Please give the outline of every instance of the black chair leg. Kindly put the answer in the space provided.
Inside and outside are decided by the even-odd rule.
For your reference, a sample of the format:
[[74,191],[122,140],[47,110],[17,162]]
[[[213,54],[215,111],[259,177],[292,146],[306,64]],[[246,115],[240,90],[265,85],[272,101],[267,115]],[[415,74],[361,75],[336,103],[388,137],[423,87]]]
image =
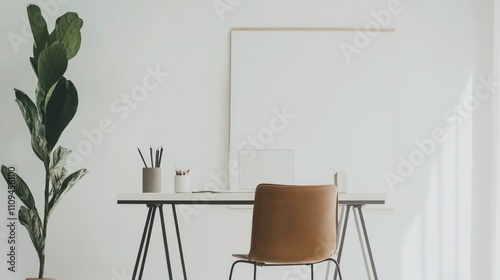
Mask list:
[[[256,280],[257,268],[257,263],[249,261],[242,260],[238,260],[233,263],[231,267],[229,276],[229,280],[233,279],[232,278],[233,271],[236,264],[242,262],[246,263],[253,264],[254,267],[253,280]],[[331,258],[329,258],[322,261],[321,262],[331,261],[335,264],[335,268],[338,273],[339,279],[342,280],[342,276],[340,271],[340,267],[337,261]],[[311,280],[314,280],[314,264],[308,264],[306,265],[310,265],[311,273]],[[336,279],[337,274],[333,275]]]
[[[230,270],[229,280],[233,279],[232,278],[233,271],[236,264],[243,262],[244,263],[250,263],[254,264],[251,262],[250,262],[242,260],[240,260],[233,262],[233,263]],[[254,267],[254,280],[255,280],[255,276],[256,270],[254,265]]]
[[238,262],[239,261],[237,261],[233,262],[233,263],[230,270],[229,280],[233,279],[232,278],[233,271],[234,267]]
[[[336,272],[338,272],[339,279],[342,280],[342,277],[339,264],[338,263],[336,260],[330,258],[330,259],[327,260],[334,262],[332,263],[334,263],[336,268]],[[334,275],[334,280],[335,280],[337,275],[335,272]]]

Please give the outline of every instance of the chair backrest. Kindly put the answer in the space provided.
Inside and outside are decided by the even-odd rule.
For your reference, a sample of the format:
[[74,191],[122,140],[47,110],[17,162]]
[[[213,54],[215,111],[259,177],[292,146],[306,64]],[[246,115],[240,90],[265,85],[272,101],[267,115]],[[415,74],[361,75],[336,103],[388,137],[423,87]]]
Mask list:
[[294,185],[260,184],[256,189],[255,194],[250,251],[248,257],[250,261],[281,264],[299,264],[312,263],[323,260],[334,253],[337,245],[338,211],[337,187],[333,185],[314,185],[310,186]]

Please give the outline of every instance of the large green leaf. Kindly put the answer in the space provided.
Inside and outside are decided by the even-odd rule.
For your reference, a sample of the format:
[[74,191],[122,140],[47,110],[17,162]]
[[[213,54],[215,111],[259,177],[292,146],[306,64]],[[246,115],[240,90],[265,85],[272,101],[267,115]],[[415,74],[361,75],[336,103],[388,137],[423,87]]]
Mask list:
[[55,193],[59,191],[65,178],[67,177],[67,169],[64,167],[63,167],[58,170],[58,171],[53,173],[51,176],[52,187],[50,190],[50,194],[51,196]]
[[81,35],[80,31],[83,25],[83,19],[79,18],[77,13],[72,12],[68,12],[56,20],[55,35],[56,33],[56,40],[63,43],[66,47],[67,53],[67,59],[69,60],[75,56],[78,52],[80,48],[81,42]]
[[37,213],[36,210],[34,211],[23,206],[21,206],[19,212],[19,221],[27,230],[34,246],[39,255],[43,252],[45,244],[45,240],[43,236],[43,231],[42,224],[40,218]]
[[[30,57],[30,61],[33,71],[34,71],[36,76],[38,77],[38,70],[37,61],[34,57]],[[36,52],[35,48],[34,47],[34,52]]]
[[55,29],[50,33],[49,38],[48,44],[49,44],[53,43],[57,41],[56,31]]
[[36,106],[33,102],[25,93],[18,89],[14,89],[16,98],[16,101],[18,104],[22,114],[31,134],[36,134],[41,124]]
[[42,124],[45,124],[45,109],[46,102],[45,104],[47,93],[41,86],[40,82],[38,82],[35,91],[36,101],[36,105],[38,109],[40,119]]
[[51,180],[53,187],[51,190],[51,194],[58,191],[67,175],[67,171],[65,167],[67,160],[71,154],[71,150],[60,146],[53,151],[52,162],[50,168],[50,172],[49,170]]
[[49,154],[47,150],[47,145],[44,134],[45,134],[44,129],[41,123],[40,116],[39,112],[36,107],[32,100],[25,94],[19,90],[15,89],[16,101],[18,104],[22,114],[28,127],[31,135],[31,142],[33,150],[40,160],[42,160],[47,167],[49,160]]
[[49,215],[53,210],[55,206],[59,201],[63,195],[71,189],[82,177],[88,173],[88,169],[81,169],[66,177],[58,190],[54,190],[53,194],[49,202]]
[[62,42],[56,41],[48,46],[41,52],[39,57],[37,61],[38,77],[40,83],[43,89],[47,91],[62,77],[65,72],[67,68],[68,62],[66,48]]
[[44,162],[44,166],[47,168],[49,167],[50,158],[50,154],[47,148],[47,142],[44,136],[42,135],[32,135],[31,138],[31,142],[32,148],[34,152],[41,161]]
[[8,168],[4,165],[1,166],[1,172],[6,182],[10,185],[15,185],[15,194],[27,208],[36,210],[35,200],[29,188],[23,179],[16,173],[13,174],[13,176],[9,176]]
[[35,61],[38,57],[38,54],[44,49],[48,39],[49,35],[46,22],[43,16],[39,7],[35,5],[28,5],[27,10],[29,20],[34,39],[35,43],[34,54]]
[[75,115],[78,105],[78,96],[76,88],[71,81],[62,77],[57,84],[50,96],[47,96],[46,105],[46,113],[45,134],[49,152],[54,147],[63,131]]
[[63,147],[60,146],[53,151],[53,155],[52,162],[50,168],[50,173],[53,173],[64,167],[72,151],[70,149]]

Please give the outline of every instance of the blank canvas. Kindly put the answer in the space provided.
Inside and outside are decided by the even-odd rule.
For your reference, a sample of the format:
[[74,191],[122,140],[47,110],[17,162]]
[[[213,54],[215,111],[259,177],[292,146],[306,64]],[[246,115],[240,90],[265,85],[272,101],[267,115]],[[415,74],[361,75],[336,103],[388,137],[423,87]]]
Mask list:
[[239,190],[254,190],[259,183],[271,183],[294,184],[294,170],[295,166],[294,161],[294,150],[240,150],[240,155],[245,154],[249,154],[253,157],[243,156],[239,156],[239,166],[240,168],[238,186]]

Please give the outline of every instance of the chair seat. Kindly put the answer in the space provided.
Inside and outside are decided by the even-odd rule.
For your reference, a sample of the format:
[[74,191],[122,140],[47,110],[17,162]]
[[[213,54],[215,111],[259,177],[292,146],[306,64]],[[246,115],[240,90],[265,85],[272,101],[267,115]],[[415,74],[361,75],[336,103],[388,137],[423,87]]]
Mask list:
[[262,266],[266,265],[266,263],[260,262],[253,262],[249,260],[249,255],[247,254],[232,254],[232,256],[237,258],[245,262],[255,263],[257,265]]
[[247,260],[248,260],[248,254],[232,254],[232,256],[240,259]]
[[[247,262],[256,263],[256,264],[261,266],[270,265],[291,265],[287,263],[282,263],[264,262],[255,262],[250,260],[248,254],[232,254],[232,256],[239,259]],[[296,263],[292,263],[293,266],[293,264],[298,265],[309,265],[323,262],[326,260],[322,260],[313,262]]]

